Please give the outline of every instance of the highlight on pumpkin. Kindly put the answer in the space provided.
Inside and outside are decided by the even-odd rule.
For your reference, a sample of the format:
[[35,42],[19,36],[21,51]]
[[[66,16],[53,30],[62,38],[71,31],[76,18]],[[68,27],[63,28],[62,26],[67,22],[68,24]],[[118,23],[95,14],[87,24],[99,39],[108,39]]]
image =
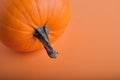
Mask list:
[[51,58],[56,58],[58,53],[57,50],[56,52],[52,46],[52,43],[56,40],[62,35],[66,28],[70,18],[70,1],[68,0],[0,0],[0,35],[1,33],[0,38],[2,43],[13,50],[23,52],[30,52],[35,51],[42,48],[45,48],[46,51]]

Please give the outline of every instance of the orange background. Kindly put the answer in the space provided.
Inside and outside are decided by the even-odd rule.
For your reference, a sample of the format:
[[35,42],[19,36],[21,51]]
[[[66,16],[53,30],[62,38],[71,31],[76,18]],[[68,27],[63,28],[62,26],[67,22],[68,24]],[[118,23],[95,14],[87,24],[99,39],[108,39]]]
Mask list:
[[72,78],[70,79],[77,78],[113,78],[120,77],[120,0],[71,0],[72,13],[71,20],[66,31],[63,35],[63,36],[58,39],[53,45],[55,49],[59,51],[60,54],[56,60],[53,60],[48,57],[44,50],[35,52],[36,53],[24,54],[12,54],[11,52],[7,52],[2,44],[0,46],[0,75],[3,77],[22,77],[35,78],[54,79],[59,78],[63,79]]

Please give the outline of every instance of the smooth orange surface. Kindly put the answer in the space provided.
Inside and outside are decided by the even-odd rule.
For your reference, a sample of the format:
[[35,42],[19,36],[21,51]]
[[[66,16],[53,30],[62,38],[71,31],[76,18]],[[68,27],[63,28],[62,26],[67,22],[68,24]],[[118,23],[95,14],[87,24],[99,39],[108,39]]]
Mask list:
[[1,76],[14,77],[19,77],[40,78],[53,79],[58,78],[62,79],[71,78],[71,79],[76,78],[113,78],[120,77],[120,0],[71,0],[72,8],[72,15],[70,23],[66,31],[63,36],[56,41],[53,46],[59,51],[59,55],[57,59],[55,60],[50,59],[47,55],[44,50],[28,54],[15,54],[11,52],[7,52],[4,48],[2,44],[0,47],[1,52],[0,55],[0,74]]

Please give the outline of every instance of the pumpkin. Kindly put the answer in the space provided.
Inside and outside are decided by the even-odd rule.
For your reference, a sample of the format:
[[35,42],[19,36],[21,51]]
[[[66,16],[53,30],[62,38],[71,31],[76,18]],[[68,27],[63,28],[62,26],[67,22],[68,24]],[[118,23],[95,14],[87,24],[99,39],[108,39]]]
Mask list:
[[28,52],[35,51],[42,48],[45,48],[48,54],[51,58],[56,58],[58,53],[55,51],[51,45],[51,43],[52,43],[56,40],[63,34],[68,23],[70,18],[70,1],[68,0],[0,0],[0,36],[1,42],[13,50],[23,52]]

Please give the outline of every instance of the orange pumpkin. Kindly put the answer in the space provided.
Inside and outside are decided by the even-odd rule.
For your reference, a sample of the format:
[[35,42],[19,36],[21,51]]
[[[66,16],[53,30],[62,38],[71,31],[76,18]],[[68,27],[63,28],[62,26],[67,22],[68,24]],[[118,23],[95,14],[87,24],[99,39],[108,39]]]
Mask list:
[[61,36],[60,35],[64,32],[70,18],[70,1],[68,0],[0,0],[0,9],[1,7],[0,14],[0,34],[1,42],[5,44],[7,46],[14,50],[22,52],[29,52],[37,50],[43,47],[43,45],[48,54],[51,58],[56,58],[57,54],[57,52],[52,48],[50,43],[52,43]]

